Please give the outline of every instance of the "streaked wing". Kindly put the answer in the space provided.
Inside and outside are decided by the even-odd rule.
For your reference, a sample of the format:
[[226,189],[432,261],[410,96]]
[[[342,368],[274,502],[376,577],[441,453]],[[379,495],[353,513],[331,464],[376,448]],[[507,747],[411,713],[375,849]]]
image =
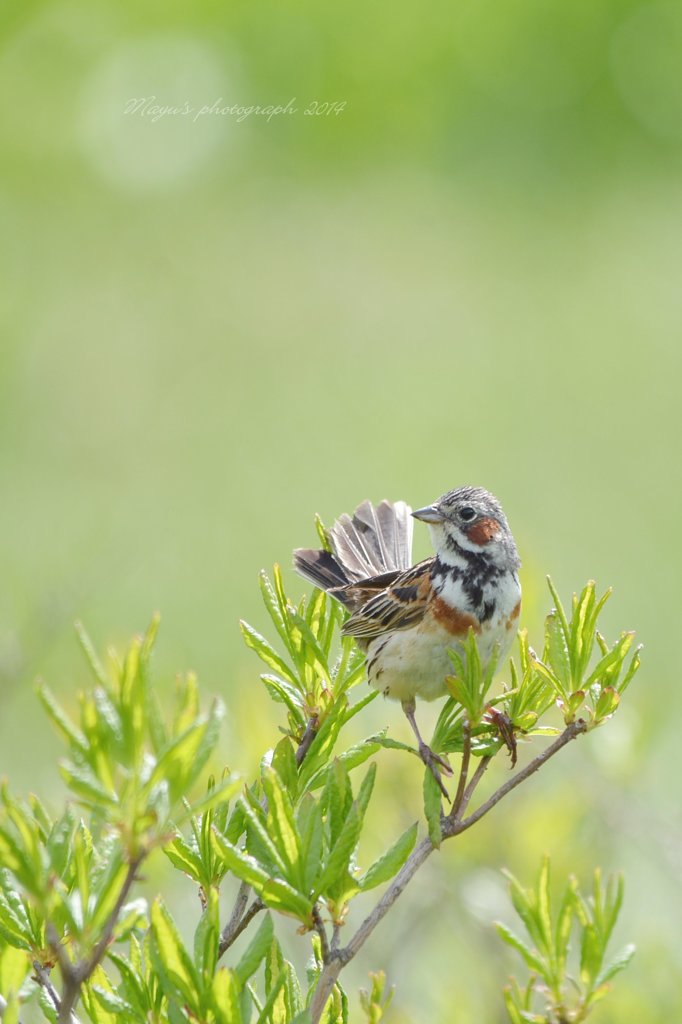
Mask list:
[[402,572],[389,574],[362,581],[348,589],[351,600],[357,596],[352,592],[357,591],[362,601],[343,627],[343,633],[359,639],[368,640],[390,631],[403,630],[419,623],[424,615],[430,591],[430,572],[434,558],[429,558]]

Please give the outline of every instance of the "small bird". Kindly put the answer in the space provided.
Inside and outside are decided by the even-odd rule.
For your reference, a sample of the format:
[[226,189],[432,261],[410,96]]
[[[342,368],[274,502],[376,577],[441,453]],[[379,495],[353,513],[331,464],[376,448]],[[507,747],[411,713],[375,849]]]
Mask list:
[[[449,649],[464,655],[463,643],[471,627],[474,631],[484,667],[497,649],[499,658],[506,656],[514,637],[521,604],[518,552],[501,505],[495,497],[483,488],[466,486],[448,492],[432,504],[414,511],[404,502],[382,501],[377,507],[367,500],[358,506],[352,516],[343,514],[329,531],[330,550],[297,549],[294,553],[294,567],[303,577],[345,605],[352,613],[343,626],[343,634],[352,636],[366,653],[368,682],[387,696],[400,701],[417,740],[420,755],[447,797],[440,773],[452,774],[450,766],[423,741],[415,717],[415,697],[430,701],[447,694],[445,678],[453,672]],[[411,566],[412,517],[428,523],[436,555]]]

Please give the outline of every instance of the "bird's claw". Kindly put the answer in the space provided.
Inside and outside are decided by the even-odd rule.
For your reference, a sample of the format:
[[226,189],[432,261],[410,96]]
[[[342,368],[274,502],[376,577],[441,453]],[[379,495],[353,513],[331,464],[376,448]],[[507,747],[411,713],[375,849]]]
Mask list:
[[448,762],[438,755],[426,744],[422,742],[419,746],[419,754],[424,764],[430,771],[445,799],[449,801],[449,795],[445,787],[441,777],[441,771],[447,776],[452,776],[453,772]]

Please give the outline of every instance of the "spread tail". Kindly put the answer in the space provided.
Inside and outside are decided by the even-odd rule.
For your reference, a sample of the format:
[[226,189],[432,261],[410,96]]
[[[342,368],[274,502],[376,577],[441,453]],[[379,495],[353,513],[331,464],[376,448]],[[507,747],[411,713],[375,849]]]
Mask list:
[[351,516],[344,514],[334,524],[329,533],[332,550],[297,549],[294,553],[294,565],[299,574],[321,589],[333,592],[335,597],[345,603],[343,588],[369,578],[409,568],[411,564],[412,522],[410,507],[403,502],[390,502],[385,500],[375,507],[370,501],[362,502]]

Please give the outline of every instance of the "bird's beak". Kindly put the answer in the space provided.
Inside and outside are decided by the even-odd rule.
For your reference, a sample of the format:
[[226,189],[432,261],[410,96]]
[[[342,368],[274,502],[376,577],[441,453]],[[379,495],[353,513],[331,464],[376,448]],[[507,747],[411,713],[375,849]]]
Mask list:
[[434,505],[427,506],[412,512],[413,517],[424,522],[433,524],[443,522],[445,518]]

